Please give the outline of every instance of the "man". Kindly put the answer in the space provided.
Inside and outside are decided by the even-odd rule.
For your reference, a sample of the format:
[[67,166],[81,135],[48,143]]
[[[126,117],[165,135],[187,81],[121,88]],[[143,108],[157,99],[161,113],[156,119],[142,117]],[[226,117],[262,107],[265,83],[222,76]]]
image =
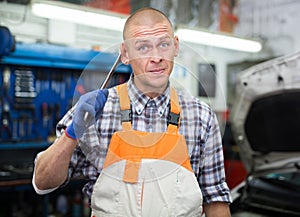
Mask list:
[[[225,181],[221,137],[216,117],[212,110],[205,104],[197,100],[171,88],[169,84],[169,77],[172,71],[174,58],[178,53],[179,47],[179,39],[174,34],[171,23],[165,15],[159,11],[151,8],[143,8],[131,15],[125,24],[123,34],[124,41],[120,47],[121,59],[124,64],[130,64],[133,70],[133,75],[126,84],[106,90],[97,90],[82,96],[74,109],[68,112],[58,125],[58,138],[48,149],[37,156],[33,180],[33,185],[38,193],[42,194],[50,192],[67,183],[73,175],[81,173],[90,180],[82,190],[91,198],[92,216],[200,216],[203,197],[203,209],[207,217],[230,216],[229,205],[231,199],[229,190]],[[86,113],[96,118],[86,126],[84,117]]]

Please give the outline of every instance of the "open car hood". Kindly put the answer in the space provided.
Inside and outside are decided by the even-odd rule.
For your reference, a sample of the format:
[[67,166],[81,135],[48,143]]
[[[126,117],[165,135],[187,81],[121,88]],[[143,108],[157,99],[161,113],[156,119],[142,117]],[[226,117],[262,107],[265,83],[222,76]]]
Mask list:
[[277,58],[254,66],[240,73],[236,85],[236,98],[230,115],[234,139],[238,144],[240,148],[240,155],[246,168],[251,175],[256,176],[274,172],[286,172],[300,170],[300,52],[292,55]]

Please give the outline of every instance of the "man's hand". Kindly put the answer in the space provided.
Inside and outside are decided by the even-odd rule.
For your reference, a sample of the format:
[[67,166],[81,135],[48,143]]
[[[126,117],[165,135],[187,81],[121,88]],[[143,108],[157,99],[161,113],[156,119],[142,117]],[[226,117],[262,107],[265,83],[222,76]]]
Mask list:
[[[108,90],[106,89],[102,89],[104,90],[97,89],[81,96],[77,102],[72,122],[67,128],[65,132],[67,136],[73,139],[81,138],[88,127],[95,123],[96,121],[100,116],[103,110],[103,108],[106,102],[108,94]],[[87,114],[90,118],[91,117],[88,121],[84,120],[84,118]]]

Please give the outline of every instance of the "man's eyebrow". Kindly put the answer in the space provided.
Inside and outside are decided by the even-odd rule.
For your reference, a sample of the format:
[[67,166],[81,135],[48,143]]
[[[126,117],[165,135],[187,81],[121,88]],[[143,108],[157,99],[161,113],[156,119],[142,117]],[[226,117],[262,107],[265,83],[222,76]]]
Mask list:
[[166,36],[162,36],[157,39],[161,39],[160,40],[166,39],[170,39],[172,38],[168,35],[164,35]]
[[137,39],[136,38],[135,43],[142,42],[147,42],[151,40],[148,39]]
[[151,40],[147,39],[139,38],[141,39],[136,39],[134,43],[135,45],[141,43],[146,43],[150,41]]

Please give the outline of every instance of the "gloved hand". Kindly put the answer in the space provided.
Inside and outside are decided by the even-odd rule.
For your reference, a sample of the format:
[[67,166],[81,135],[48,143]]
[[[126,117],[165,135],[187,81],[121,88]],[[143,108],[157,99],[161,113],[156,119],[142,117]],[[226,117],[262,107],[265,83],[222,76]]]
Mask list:
[[[68,126],[65,132],[67,136],[73,139],[81,138],[88,127],[95,123],[96,121],[100,116],[102,112],[108,96],[108,92],[107,88],[102,90],[98,89],[93,91],[92,91],[85,94],[80,97],[76,105],[75,110],[73,117],[72,123]],[[89,116],[90,117],[88,121],[83,119],[84,118],[87,112]]]

